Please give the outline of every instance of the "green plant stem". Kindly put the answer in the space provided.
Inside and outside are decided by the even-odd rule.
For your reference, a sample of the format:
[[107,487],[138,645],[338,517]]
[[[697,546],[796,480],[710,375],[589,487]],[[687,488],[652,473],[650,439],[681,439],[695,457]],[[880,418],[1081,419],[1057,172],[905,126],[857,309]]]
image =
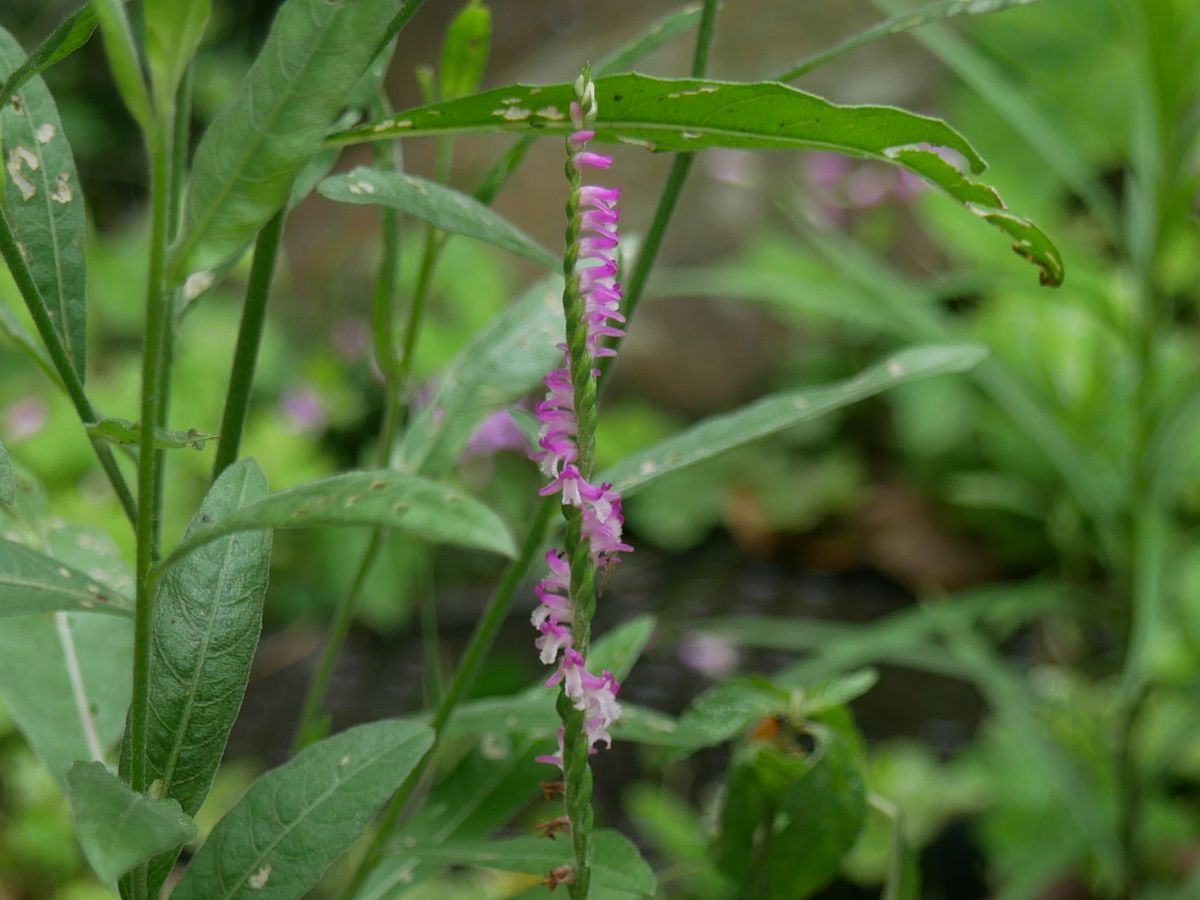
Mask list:
[[[158,553],[160,481],[161,471],[155,445],[155,428],[160,419],[165,387],[163,372],[172,309],[166,282],[166,254],[169,237],[173,151],[173,109],[159,110],[146,130],[146,143],[150,166],[151,221],[142,376],[142,391],[138,465],[138,501],[136,529],[136,598],[134,633],[133,685],[129,716],[130,756],[130,787],[136,792],[146,791],[147,727],[150,703],[149,690],[152,617],[157,584],[150,574]],[[145,900],[148,892],[146,865],[136,867],[133,876],[133,900]]]
[[[56,373],[83,424],[87,425],[98,421],[100,417],[85,391],[81,375],[76,370],[50,317],[45,303],[22,254],[14,233],[4,211],[0,208],[0,253],[8,267],[46,349]],[[136,524],[137,508],[132,494],[109,445],[102,440],[91,438],[91,444],[122,508],[131,524]]]
[[[623,285],[624,297],[621,305],[627,328],[642,298],[649,276],[655,265],[667,230],[694,161],[695,153],[677,153],[658,202],[652,223],[637,257],[633,271]],[[709,61],[715,36],[718,0],[705,0],[699,27],[692,68],[692,78],[704,78],[707,74]],[[605,357],[600,362],[601,371],[599,389],[602,393],[610,378],[615,357]]]
[[470,639],[431,721],[434,737],[433,744],[393,797],[373,839],[342,895],[342,900],[352,900],[365,884],[366,880],[382,860],[387,842],[393,833],[410,798],[434,759],[454,710],[472,687],[502,625],[509,613],[517,590],[525,580],[546,539],[553,516],[560,504],[555,497],[542,500],[516,559],[509,565],[500,583],[479,618]]
[[257,236],[236,345],[213,471],[213,481],[238,458],[241,441],[248,412],[268,300],[286,218],[286,208],[281,208],[271,218]]

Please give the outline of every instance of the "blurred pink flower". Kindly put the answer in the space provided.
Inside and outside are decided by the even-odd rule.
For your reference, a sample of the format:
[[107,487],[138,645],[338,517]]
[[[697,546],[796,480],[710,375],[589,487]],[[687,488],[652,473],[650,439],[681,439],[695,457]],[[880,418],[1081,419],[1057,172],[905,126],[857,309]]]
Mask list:
[[355,361],[362,357],[367,348],[370,336],[366,324],[360,320],[354,319],[343,319],[335,325],[331,337],[331,341],[336,354],[341,358],[347,361]]
[[37,396],[29,396],[20,399],[9,405],[5,412],[5,420],[8,438],[12,442],[22,441],[32,437],[41,431],[47,421],[48,415],[46,404]]
[[529,441],[510,411],[503,409],[489,415],[475,430],[463,451],[460,461],[464,462],[474,458],[489,456],[497,452],[508,450],[524,453],[528,453],[530,449]]
[[736,669],[739,662],[739,652],[732,642],[718,635],[705,632],[693,632],[684,636],[680,643],[678,653],[681,661],[690,668],[715,680],[724,679]]
[[317,392],[310,386],[303,386],[286,391],[280,401],[279,406],[293,428],[299,433],[308,433],[319,431],[326,423],[328,419],[327,412]]

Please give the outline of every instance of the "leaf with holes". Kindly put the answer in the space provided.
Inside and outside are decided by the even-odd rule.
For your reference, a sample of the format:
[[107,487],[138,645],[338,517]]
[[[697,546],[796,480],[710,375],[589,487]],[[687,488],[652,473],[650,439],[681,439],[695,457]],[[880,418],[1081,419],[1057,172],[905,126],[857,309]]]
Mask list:
[[387,470],[347,473],[273,494],[255,503],[230,512],[214,523],[191,531],[158,567],[160,573],[207,543],[233,533],[250,530],[299,528],[325,525],[338,526],[370,525],[406,531],[430,541],[493,552],[512,557],[515,553],[515,543],[506,525],[496,513],[479,501],[446,484]]
[[91,867],[103,883],[110,884],[130,869],[158,853],[178,847],[196,836],[196,825],[173,800],[157,800],[133,791],[100,762],[75,762],[67,776],[76,834]]
[[382,720],[353,728],[307,747],[288,762],[260,777],[219,823],[190,864],[172,895],[173,900],[233,900],[237,898],[276,900],[301,897],[316,884],[328,866],[340,856],[367,826],[432,744],[432,732],[427,727],[403,720]]
[[[1063,262],[1055,246],[1035,224],[1009,212],[993,188],[972,180],[938,153],[948,151],[961,157],[975,175],[987,168],[982,158],[962,135],[940,120],[884,106],[841,106],[777,82],[736,83],[694,79],[659,79],[634,73],[599,77],[595,82],[599,113],[595,126],[596,141],[631,145],[654,151],[694,151],[713,148],[828,150],[903,166],[928,180],[1016,240],[1014,250],[1040,267],[1042,283],[1057,285],[1063,278]],[[384,120],[334,134],[329,141],[343,143],[472,132],[567,135],[572,131],[568,111],[575,92],[571,84],[541,85],[517,84],[446,102],[406,110]]]
[[601,480],[613,483],[618,491],[627,495],[668,474],[736,447],[875,395],[897,385],[937,375],[968,370],[986,357],[986,350],[977,344],[925,345],[906,349],[844,381],[819,387],[780,392],[761,399],[733,412],[704,420],[681,433],[627,458],[601,474]]
[[215,119],[197,147],[188,192],[188,204],[181,238],[172,251],[171,278],[177,284],[193,273],[212,271],[244,247],[288,198],[292,181],[321,146],[321,140],[373,58],[376,44],[397,9],[397,0],[288,0],[278,12],[265,44],[230,107]]
[[[5,171],[4,186],[4,209],[51,321],[81,379],[86,371],[86,280],[84,207],[73,155],[53,100],[41,77],[33,77],[0,110],[0,133]],[[10,33],[0,27],[0,76],[15,73],[26,56]]]
[[359,166],[351,172],[332,176],[321,183],[318,190],[323,196],[339,202],[363,205],[380,205],[401,211],[424,221],[443,231],[474,238],[538,263],[552,270],[560,268],[562,262],[544,247],[489,207],[466,194],[417,176]]
[[54,612],[95,612],[129,616],[133,607],[129,601],[87,575],[63,564],[56,559],[9,540],[0,540],[0,617],[18,616]]
[[[207,795],[224,752],[228,735],[239,713],[261,627],[263,604],[268,580],[272,534],[262,530],[237,533],[206,544],[169,570],[162,579],[153,612],[149,681],[151,710],[147,734],[147,780],[156,796],[177,800],[186,814],[195,815]],[[231,465],[218,477],[193,519],[188,532],[198,530],[268,495],[267,480],[254,460],[245,459]],[[154,896],[174,864],[174,852],[154,859],[150,867],[150,893]],[[128,767],[128,745],[122,757],[122,772]]]

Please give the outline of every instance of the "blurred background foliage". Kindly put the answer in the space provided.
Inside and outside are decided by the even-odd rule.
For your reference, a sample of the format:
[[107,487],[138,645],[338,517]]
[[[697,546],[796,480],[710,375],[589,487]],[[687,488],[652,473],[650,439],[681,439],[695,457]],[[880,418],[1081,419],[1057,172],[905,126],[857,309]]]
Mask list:
[[[995,233],[936,193],[882,165],[823,154],[712,152],[702,155],[604,405],[598,444],[602,467],[704,415],[733,408],[769,390],[845,378],[888,351],[912,341],[969,338],[989,347],[992,359],[967,376],[926,380],[664,479],[627,504],[636,553],[613,575],[599,614],[602,631],[640,611],[657,613],[660,627],[627,690],[630,699],[675,713],[734,672],[773,672],[789,665],[881,665],[881,681],[852,705],[867,742],[872,790],[894,803],[920,859],[924,898],[1116,896],[1134,859],[1138,898],[1200,897],[1200,475],[1196,418],[1200,261],[1195,133],[1200,116],[1200,9],[1188,0],[1147,0],[1140,33],[1122,2],[1045,0],[876,42],[797,82],[838,102],[890,102],[944,117],[979,148],[1003,197],[1054,236],[1068,264],[1067,284],[1053,293],[1034,286],[1026,263],[997,249]],[[278,489],[359,464],[371,454],[383,396],[369,356],[370,289],[378,248],[374,213],[312,197],[292,217],[271,305],[245,445]],[[145,231],[139,143],[93,42],[47,74],[75,152],[90,212],[90,389],[107,414],[135,418]],[[489,561],[425,549],[396,537],[362,593],[359,622],[330,694],[337,726],[419,708],[430,681],[415,621],[420,598],[436,597],[445,661],[455,658],[496,571]],[[367,535],[329,529],[278,537],[262,648],[207,823],[255,772],[281,759],[321,631]],[[738,897],[713,867],[707,839],[731,750],[710,749],[684,762],[627,746],[597,759],[602,816],[635,836],[661,870],[663,897]],[[132,548],[67,403],[7,344],[0,347],[0,435],[17,463],[45,485],[52,514],[110,530],[126,555]],[[107,895],[86,879],[59,793],[0,714],[0,897],[78,900]],[[558,80],[674,7],[669,2],[496,4],[492,62],[485,85]],[[722,11],[713,76],[761,78],[875,20],[895,3],[740,0]],[[534,273],[522,263],[458,238],[440,266],[415,371],[427,381]],[[217,430],[246,269],[186,317],[180,341],[171,427]],[[218,2],[196,69],[196,130],[229,100],[268,26],[276,4]],[[1152,553],[1163,618],[1148,639],[1152,690],[1130,702],[1117,681],[1130,640],[1131,593],[1145,574],[1138,525],[1149,498],[1170,526]],[[496,207],[549,247],[561,240],[558,146],[537,145]],[[457,476],[519,522],[538,478],[520,454],[504,449],[464,458]],[[436,62],[441,32],[459,3],[432,0],[403,35],[388,87],[397,108],[420,102],[414,66]],[[877,897],[892,838],[876,813],[824,897]],[[628,234],[647,224],[667,160],[617,148]],[[179,535],[206,488],[213,449],[172,453],[167,542]],[[507,694],[536,677],[522,612],[507,627],[477,692]],[[3,22],[28,48],[71,8],[65,2],[7,0]],[[410,896],[515,896],[527,886],[477,874],[445,876]],[[473,186],[505,142],[489,136],[459,140],[451,182]],[[1009,614],[943,623],[933,611],[981,592]],[[680,38],[639,68],[653,75],[685,71],[691,41]],[[906,615],[921,625],[884,652],[870,642]],[[433,150],[421,141],[405,145],[406,167],[429,175]],[[844,624],[843,643],[804,639],[808,622]],[[420,247],[415,227],[403,248],[402,277],[412,286]],[[0,297],[21,308],[5,274]],[[358,147],[340,165],[366,160]]]

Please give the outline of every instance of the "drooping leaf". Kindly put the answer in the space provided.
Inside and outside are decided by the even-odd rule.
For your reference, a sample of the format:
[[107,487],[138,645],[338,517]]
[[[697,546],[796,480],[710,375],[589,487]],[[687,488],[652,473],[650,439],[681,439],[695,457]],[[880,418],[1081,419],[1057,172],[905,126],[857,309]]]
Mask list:
[[[89,436],[124,446],[137,445],[140,439],[140,425],[129,420],[111,417],[106,417],[95,423],[89,423],[86,427]],[[184,431],[155,428],[155,449],[176,449],[187,448],[203,450],[208,441],[218,439],[220,435],[201,432],[195,429]]]
[[1014,7],[1027,5],[1037,0],[939,0],[913,10],[895,14],[881,22],[877,23],[826,49],[810,55],[779,76],[776,80],[783,82],[791,81],[857,48],[880,38],[912,30],[937,21],[963,16],[988,14]]
[[288,762],[259,778],[219,824],[191,862],[172,896],[176,900],[232,900],[236,898],[279,900],[301,897],[316,884],[325,870],[362,832],[432,744],[430,729],[404,720],[382,720],[353,728],[307,747]]
[[[433,846],[405,847],[398,851],[416,860],[542,875],[557,867],[572,862],[573,856],[569,840],[551,841],[537,836],[488,841],[455,841]],[[625,892],[639,896],[654,895],[657,884],[653,871],[632,842],[618,832],[608,829],[598,829],[594,833],[593,885],[598,888]]]
[[143,4],[146,39],[146,53],[153,86],[161,104],[163,99],[173,97],[178,85],[202,38],[211,12],[211,0],[146,0]]
[[561,267],[561,261],[541,245],[495,211],[466,194],[424,178],[403,173],[386,171],[369,167],[359,167],[348,173],[335,175],[322,181],[318,189],[323,196],[339,202],[363,205],[382,205],[411,215],[449,233],[464,235],[501,248],[555,270]]
[[722,743],[748,730],[758,719],[787,711],[790,697],[789,692],[773,684],[769,679],[759,676],[739,676],[716,685],[699,695],[681,717],[680,724],[702,741],[697,747]]
[[56,559],[9,540],[0,540],[0,618],[54,612],[97,612],[129,617],[133,608],[132,603],[89,576],[65,565]]
[[157,568],[163,572],[201,546],[224,536],[247,530],[284,529],[330,525],[335,526],[372,525],[406,531],[434,542],[494,552],[508,556],[515,556],[515,543],[506,525],[497,514],[479,501],[446,484],[388,470],[350,472],[276,493],[255,503],[233,510],[214,523],[192,530]]
[[[985,163],[963,136],[943,122],[890,107],[838,105],[776,82],[736,83],[694,79],[658,79],[633,73],[598,78],[595,83],[599,112],[595,128],[597,141],[628,144],[655,151],[694,151],[711,148],[830,150],[900,165],[928,179],[968,209],[1015,238],[1014,250],[1038,265],[1043,284],[1060,284],[1064,266],[1056,248],[1035,224],[1008,211],[993,188],[970,179],[938,154],[938,147],[953,151],[962,157],[973,174],[984,170]],[[568,113],[574,90],[571,84],[533,86],[517,84],[463,98],[406,110],[393,117],[332,135],[331,142],[344,143],[469,132],[566,134],[572,131]]]
[[[155,796],[177,800],[186,814],[194,815],[205,799],[223,755],[227,738],[240,709],[260,631],[273,537],[270,531],[250,531],[228,536],[204,545],[168,571],[162,579],[154,606],[149,677],[151,712],[148,723],[146,757],[147,779]],[[230,465],[214,483],[192,521],[189,532],[201,528],[268,495],[266,478],[253,460],[245,459]],[[150,893],[154,895],[174,864],[174,852],[156,858],[150,866]],[[122,759],[122,770],[128,765],[128,745]]]
[[561,354],[554,346],[562,341],[563,318],[561,305],[562,279],[551,277],[535,283],[518,302],[493,319],[460,352],[442,374],[435,395],[410,424],[396,453],[395,466],[402,471],[437,476],[449,470],[460,456],[477,424],[490,412],[523,395],[539,383]]
[[486,68],[490,50],[492,29],[490,8],[479,0],[470,0],[465,7],[457,14],[448,27],[443,45],[439,77],[439,97],[444,100],[456,99],[478,90]]
[[669,473],[717,455],[725,451],[877,394],[894,386],[927,377],[970,369],[987,355],[980,345],[947,344],[916,347],[901,351],[844,381],[820,387],[780,392],[761,399],[731,413],[708,418],[681,433],[623,460],[600,475],[601,480],[611,482],[625,496]]
[[278,13],[265,44],[233,102],[211,125],[196,150],[182,235],[171,255],[172,280],[178,284],[190,275],[215,269],[248,243],[274,213],[286,202],[293,179],[320,148],[322,136],[371,62],[376,42],[396,11],[397,0],[287,0]]
[[110,885],[130,869],[155,855],[178,847],[196,836],[196,824],[182,812],[177,801],[153,799],[144,794],[134,792],[100,762],[75,762],[67,775],[76,834],[90,865],[102,882]]
[[7,448],[0,442],[0,503],[11,505],[16,500],[16,482]]
[[[5,172],[4,208],[50,318],[81,380],[86,372],[86,282],[84,205],[74,159],[54,102],[41,77],[32,77],[0,110],[0,134]],[[26,56],[10,33],[0,27],[0,76],[15,73]]]
[[61,379],[55,369],[43,345],[32,336],[10,307],[0,304],[0,332],[32,363],[54,384],[61,385]]
[[121,734],[131,694],[132,622],[127,619],[89,614],[57,613],[7,618],[0,629],[0,699],[31,747],[59,783],[64,786],[68,769],[76,760],[101,759]]
[[98,23],[95,12],[90,3],[86,3],[68,16],[38,46],[18,68],[10,73],[0,85],[0,107],[4,106],[10,99],[29,79],[38,75],[81,47],[90,39]]

